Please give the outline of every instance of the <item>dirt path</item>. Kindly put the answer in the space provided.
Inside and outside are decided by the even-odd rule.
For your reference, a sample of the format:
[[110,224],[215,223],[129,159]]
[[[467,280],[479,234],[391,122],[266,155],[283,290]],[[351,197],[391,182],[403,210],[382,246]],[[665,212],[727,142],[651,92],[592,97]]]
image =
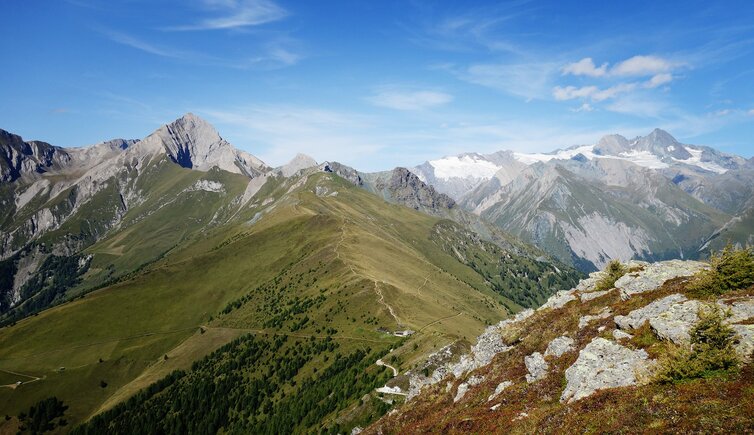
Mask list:
[[344,218],[340,229],[341,231],[341,237],[334,247],[334,251],[337,259],[341,260],[350,270],[354,275],[367,277],[374,281],[374,288],[375,292],[378,297],[378,302],[386,308],[399,327],[403,327],[403,325],[396,314],[395,310],[386,302],[384,295],[379,287],[380,282],[387,284],[383,281],[379,281],[374,277],[364,273],[359,274],[350,263],[341,258],[340,253],[340,249],[346,238],[346,225],[349,221]]
[[418,332],[421,332],[428,327],[441,322],[445,320],[453,318],[459,316],[463,314],[464,313],[460,312],[453,315],[448,316],[440,318],[431,322],[420,328]]
[[399,376],[398,375],[398,370],[394,367],[384,362],[380,359],[378,359],[375,364],[379,366],[383,366],[392,369],[393,373],[393,377]]
[[12,375],[19,376],[32,379],[28,381],[23,381],[19,384],[16,383],[4,385],[0,385],[0,387],[4,387],[12,389],[16,389],[18,386],[22,385],[27,384],[41,380],[42,378],[31,375],[5,370],[0,369],[0,371]]

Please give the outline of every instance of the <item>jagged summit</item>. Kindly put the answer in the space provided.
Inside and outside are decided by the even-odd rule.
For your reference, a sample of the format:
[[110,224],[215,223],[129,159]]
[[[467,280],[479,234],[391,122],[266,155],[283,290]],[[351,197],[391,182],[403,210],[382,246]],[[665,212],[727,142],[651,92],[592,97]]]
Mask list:
[[160,143],[171,160],[183,167],[204,171],[216,167],[230,172],[243,174],[253,177],[265,172],[268,168],[261,160],[248,153],[235,149],[231,144],[221,137],[215,128],[207,121],[192,113],[188,113],[174,121],[159,128],[153,134],[146,138],[144,142]]

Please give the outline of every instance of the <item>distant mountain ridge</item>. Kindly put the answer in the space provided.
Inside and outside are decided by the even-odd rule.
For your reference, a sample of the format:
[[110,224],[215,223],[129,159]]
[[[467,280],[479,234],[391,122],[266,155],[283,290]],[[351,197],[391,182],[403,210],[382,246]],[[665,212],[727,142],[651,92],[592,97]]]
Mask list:
[[630,140],[617,134],[603,137],[596,144],[575,146],[549,153],[527,153],[504,151],[486,155],[469,153],[429,161],[412,169],[424,181],[455,199],[460,205],[567,262],[586,270],[601,268],[611,259],[627,260],[633,258],[656,260],[671,258],[696,258],[731,241],[735,243],[753,243],[752,237],[744,235],[750,229],[751,204],[747,201],[754,193],[754,171],[751,160],[720,152],[710,147],[682,144],[666,131],[656,129],[647,135]]

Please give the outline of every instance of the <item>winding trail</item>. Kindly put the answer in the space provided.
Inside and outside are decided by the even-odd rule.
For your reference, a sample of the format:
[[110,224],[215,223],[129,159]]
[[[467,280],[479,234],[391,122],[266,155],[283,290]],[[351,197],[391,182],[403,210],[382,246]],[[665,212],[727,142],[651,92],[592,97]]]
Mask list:
[[462,312],[458,312],[458,313],[448,316],[437,319],[425,325],[421,328],[420,328],[418,332],[421,332],[427,328],[433,325],[441,322],[445,320],[457,317],[463,314]]
[[346,225],[349,221],[344,218],[340,228],[341,234],[340,238],[334,247],[334,251],[336,255],[336,258],[344,263],[354,275],[360,276],[364,276],[370,279],[374,282],[374,288],[375,292],[378,297],[378,302],[386,308],[399,327],[404,327],[392,306],[389,305],[385,299],[384,295],[379,287],[379,283],[388,284],[383,281],[379,281],[374,277],[368,274],[364,273],[359,274],[354,268],[353,265],[341,258],[340,253],[340,249],[346,239]]

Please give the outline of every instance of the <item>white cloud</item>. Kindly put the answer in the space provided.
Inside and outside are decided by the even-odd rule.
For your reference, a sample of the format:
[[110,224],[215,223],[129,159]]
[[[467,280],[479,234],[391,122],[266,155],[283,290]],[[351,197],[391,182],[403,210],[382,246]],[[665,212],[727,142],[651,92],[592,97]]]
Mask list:
[[304,57],[288,48],[284,48],[283,45],[291,45],[291,41],[283,40],[275,41],[259,46],[257,55],[238,59],[231,59],[221,58],[203,53],[194,51],[183,50],[172,47],[157,45],[124,33],[103,29],[102,33],[114,42],[157,56],[195,64],[238,69],[272,69],[294,65]]
[[530,99],[545,98],[550,88],[553,76],[557,73],[558,67],[556,63],[545,63],[496,64],[477,64],[469,66],[465,71],[454,72],[459,78],[468,82],[488,87],[513,95]]
[[644,88],[655,88],[664,84],[670,83],[673,79],[672,74],[668,73],[655,74],[651,79],[644,83]]
[[383,90],[368,98],[367,98],[372,104],[397,110],[408,111],[422,110],[447,104],[453,100],[453,96],[447,93],[432,91],[411,91],[389,90]]
[[636,87],[636,83],[623,83],[603,89],[593,86],[576,87],[572,86],[561,87],[557,85],[552,91],[553,96],[556,100],[563,101],[575,99],[591,99],[592,101],[599,102],[616,97],[617,95],[633,91]]
[[273,2],[268,0],[205,0],[203,3],[207,9],[220,11],[222,15],[212,18],[208,18],[200,21],[194,24],[174,26],[166,28],[163,30],[176,31],[189,31],[239,28],[259,25],[279,20],[287,16],[288,12],[284,9]]
[[590,98],[593,94],[599,90],[596,86],[587,86],[578,88],[573,86],[568,86],[564,87],[556,86],[553,90],[553,96],[556,100],[563,101],[579,98]]
[[580,107],[573,109],[570,110],[573,112],[590,112],[594,111],[594,108],[588,103],[583,103]]
[[754,116],[754,109],[751,109],[746,113],[750,116]]
[[605,106],[606,109],[612,112],[644,118],[661,118],[665,115],[675,115],[665,101],[654,98],[646,98],[645,96],[629,95],[623,95]]
[[637,55],[621,62],[614,66],[610,71],[610,75],[623,76],[644,76],[668,72],[672,70],[677,64],[657,56],[645,56]]
[[603,63],[600,67],[596,67],[592,58],[588,57],[572,63],[566,64],[561,70],[563,75],[568,75],[598,77],[620,77],[633,76],[638,77],[642,76],[669,77],[673,76],[665,75],[683,64],[676,62],[657,56],[649,55],[650,56],[637,55],[618,63],[610,68],[608,63]]
[[576,62],[568,64],[562,68],[562,74],[565,75],[569,74],[574,75],[582,75],[594,77],[601,77],[607,75],[607,63],[603,63],[600,67],[596,67],[592,59],[588,57]]

